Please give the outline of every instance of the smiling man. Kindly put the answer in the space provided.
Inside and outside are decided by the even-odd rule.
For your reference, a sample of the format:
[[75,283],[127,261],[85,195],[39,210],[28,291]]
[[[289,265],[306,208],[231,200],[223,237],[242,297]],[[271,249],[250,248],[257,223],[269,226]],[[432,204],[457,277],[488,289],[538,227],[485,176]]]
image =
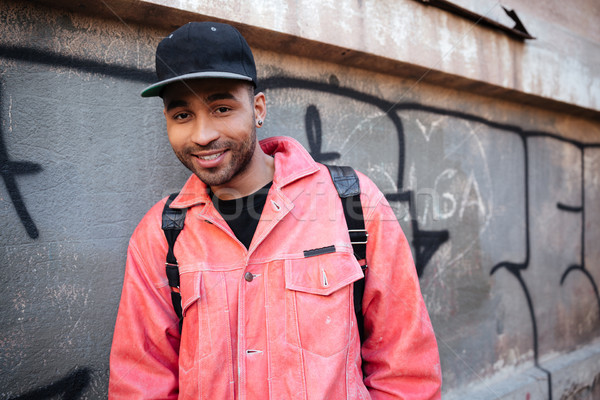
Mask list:
[[257,144],[256,126],[261,126],[266,114],[265,96],[261,93],[254,95],[252,84],[243,81],[228,79],[199,79],[169,84],[163,91],[168,136],[175,153],[181,162],[216,193],[226,188],[236,191],[236,193],[224,193],[222,197],[231,198],[247,196],[272,180],[274,167],[273,158],[265,154]]
[[[204,22],[186,24],[159,43],[156,55],[157,83],[145,89],[142,96],[162,96],[169,140],[177,157],[193,173],[179,194],[156,204],[140,222],[130,241],[122,295],[117,318],[110,361],[109,399],[440,399],[441,375],[437,344],[421,294],[409,246],[383,195],[365,175],[336,177],[356,199],[369,238],[360,244],[366,256],[359,257],[349,231],[351,217],[327,167],[315,162],[301,145],[291,138],[273,137],[258,142],[256,132],[266,120],[265,94],[256,91],[257,79],[253,56],[244,38],[230,25]],[[173,222],[172,215],[182,215],[174,238],[160,228]],[[354,298],[359,305],[355,315]]]

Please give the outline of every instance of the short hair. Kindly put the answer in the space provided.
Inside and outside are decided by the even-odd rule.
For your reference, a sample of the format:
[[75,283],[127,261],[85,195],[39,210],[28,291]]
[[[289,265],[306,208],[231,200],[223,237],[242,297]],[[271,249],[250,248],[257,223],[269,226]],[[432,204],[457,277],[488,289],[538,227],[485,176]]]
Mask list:
[[257,93],[257,88],[252,83],[248,82],[243,82],[246,84],[249,97],[251,103],[253,106],[255,94]]

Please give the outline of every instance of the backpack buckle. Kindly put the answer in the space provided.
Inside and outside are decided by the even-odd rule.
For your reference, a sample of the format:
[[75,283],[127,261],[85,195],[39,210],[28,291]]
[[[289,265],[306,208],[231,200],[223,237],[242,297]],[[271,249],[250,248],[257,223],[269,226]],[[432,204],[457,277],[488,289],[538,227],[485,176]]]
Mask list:
[[368,242],[368,237],[369,235],[366,229],[350,229],[348,230],[350,237],[350,242],[352,245],[359,244],[367,244]]

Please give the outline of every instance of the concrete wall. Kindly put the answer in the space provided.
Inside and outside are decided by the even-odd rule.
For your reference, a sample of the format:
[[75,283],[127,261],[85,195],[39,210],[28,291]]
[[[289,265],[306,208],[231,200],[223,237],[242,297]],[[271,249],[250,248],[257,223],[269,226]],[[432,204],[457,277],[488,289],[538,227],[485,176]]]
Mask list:
[[[48,398],[93,399],[106,398],[109,348],[120,293],[127,240],[146,210],[167,193],[177,191],[189,175],[173,154],[166,138],[160,100],[139,98],[139,91],[154,79],[152,71],[155,45],[174,25],[211,16],[238,24],[255,50],[261,83],[268,100],[268,115],[260,137],[287,134],[301,141],[317,160],[353,166],[371,176],[394,206],[413,249],[423,291],[438,338],[444,376],[444,399],[591,399],[600,397],[600,299],[597,286],[600,281],[600,130],[598,59],[600,34],[593,20],[600,16],[596,2],[582,0],[563,12],[557,1],[534,5],[511,4],[536,40],[523,43],[412,0],[335,3],[291,2],[216,5],[186,2],[128,1],[95,2],[3,2],[0,6],[0,214],[0,257],[3,295],[0,304],[0,399]],[[447,55],[442,39],[457,44]],[[490,53],[496,45],[505,49],[495,55]]]

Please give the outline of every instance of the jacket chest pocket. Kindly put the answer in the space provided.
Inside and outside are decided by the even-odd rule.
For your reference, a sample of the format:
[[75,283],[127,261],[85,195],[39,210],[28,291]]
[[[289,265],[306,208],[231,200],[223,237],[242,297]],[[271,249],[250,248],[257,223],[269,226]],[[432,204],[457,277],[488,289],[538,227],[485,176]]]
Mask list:
[[202,272],[198,271],[196,272],[184,273],[180,275],[180,288],[182,299],[182,305],[184,320],[180,349],[180,365],[184,371],[192,368],[199,359],[209,355],[212,351],[212,336],[210,316],[207,303],[205,285]]
[[297,345],[303,349],[324,357],[328,357],[342,351],[348,346],[351,332],[355,320],[354,316],[352,283],[363,277],[362,270],[353,255],[348,253],[331,253],[300,259],[286,260],[285,269],[286,304],[286,337],[288,342]]

